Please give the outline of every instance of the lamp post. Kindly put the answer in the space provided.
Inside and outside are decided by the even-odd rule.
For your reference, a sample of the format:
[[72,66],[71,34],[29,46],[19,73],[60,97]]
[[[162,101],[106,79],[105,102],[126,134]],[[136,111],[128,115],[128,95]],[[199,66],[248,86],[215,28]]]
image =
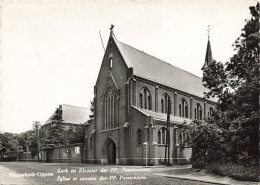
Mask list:
[[29,141],[27,137],[26,146],[26,162],[28,162],[28,158],[29,150]]
[[33,127],[36,133],[37,141],[37,159],[38,163],[39,161],[40,155],[39,157],[40,150],[40,146],[39,135],[39,131],[40,125],[41,125],[39,121],[34,121],[33,123]]

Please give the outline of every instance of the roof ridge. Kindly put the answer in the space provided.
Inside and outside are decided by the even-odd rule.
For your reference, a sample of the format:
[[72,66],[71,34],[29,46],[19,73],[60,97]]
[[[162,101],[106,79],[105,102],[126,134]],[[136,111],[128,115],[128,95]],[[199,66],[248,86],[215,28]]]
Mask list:
[[171,66],[179,69],[180,70],[190,74],[200,79],[202,79],[202,78],[190,72],[180,68],[181,67],[178,67],[174,65],[163,60],[156,57],[145,52],[133,47],[134,46],[131,46],[120,41],[116,39],[117,41],[118,42],[132,48],[136,50],[152,57],[158,60],[159,60],[164,63]]
[[66,104],[62,104],[62,105],[66,105],[67,106],[80,108],[89,109],[89,108],[78,106]]

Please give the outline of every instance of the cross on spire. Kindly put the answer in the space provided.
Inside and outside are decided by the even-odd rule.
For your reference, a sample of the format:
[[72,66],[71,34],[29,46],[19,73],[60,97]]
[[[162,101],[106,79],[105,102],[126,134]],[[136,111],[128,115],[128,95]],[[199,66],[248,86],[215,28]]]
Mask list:
[[210,25],[208,25],[207,33],[208,31],[207,36],[208,34],[208,41],[210,38],[210,32],[211,28],[210,30]]
[[112,24],[111,24],[110,31],[110,35],[111,37],[114,33],[113,32],[114,25]]
[[112,23],[110,29],[112,33],[114,26]]

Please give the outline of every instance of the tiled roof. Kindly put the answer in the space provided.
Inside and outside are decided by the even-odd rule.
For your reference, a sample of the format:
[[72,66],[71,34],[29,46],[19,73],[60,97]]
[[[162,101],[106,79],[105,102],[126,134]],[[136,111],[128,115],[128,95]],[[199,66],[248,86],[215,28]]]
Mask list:
[[202,84],[202,79],[195,75],[181,69],[163,61],[144,52],[134,48],[117,40],[112,33],[112,37],[116,44],[125,61],[127,66],[133,68],[134,75],[146,78],[164,85],[166,85],[193,95],[198,96],[204,98],[203,92],[209,91]]
[[[148,116],[150,116],[157,120],[162,120],[160,121],[166,122],[167,120],[167,114],[165,113],[156,112],[149,110],[145,109],[141,109],[134,106],[131,106],[135,109],[139,111]],[[183,124],[185,121],[185,124],[190,124],[192,120],[191,120],[187,118],[183,118],[175,116],[171,114],[170,117],[170,122],[174,122],[179,124]]]
[[[62,122],[67,123],[78,124],[86,122],[89,118],[90,113],[90,109],[88,108],[79,107],[65,104],[62,104],[61,108],[62,110],[62,118],[64,121]],[[52,117],[55,113],[44,123],[46,124],[51,122],[51,119]]]

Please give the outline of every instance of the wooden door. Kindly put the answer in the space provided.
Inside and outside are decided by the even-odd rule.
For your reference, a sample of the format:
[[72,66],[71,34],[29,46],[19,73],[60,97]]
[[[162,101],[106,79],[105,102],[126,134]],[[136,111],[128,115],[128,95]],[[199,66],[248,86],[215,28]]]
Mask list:
[[116,164],[116,147],[115,143],[111,141],[111,143],[110,141],[107,147],[107,151],[108,161],[109,164]]

